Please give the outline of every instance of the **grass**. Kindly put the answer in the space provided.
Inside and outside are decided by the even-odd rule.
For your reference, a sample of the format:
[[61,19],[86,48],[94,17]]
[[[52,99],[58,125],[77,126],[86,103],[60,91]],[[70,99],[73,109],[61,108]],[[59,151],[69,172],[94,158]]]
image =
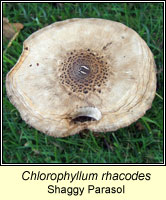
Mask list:
[[[163,73],[163,7],[162,3],[63,3],[3,3],[3,16],[7,17],[10,22],[19,22],[24,24],[24,28],[13,42],[11,46],[7,49],[7,43],[4,43],[3,48],[5,52],[3,55],[3,163],[162,163],[163,161]],[[63,138],[54,138],[46,135],[28,126],[25,122],[21,120],[19,113],[9,101],[6,95],[5,82],[5,78],[7,73],[16,63],[22,51],[22,46],[23,42],[31,33],[56,21],[59,21],[74,17],[83,18],[91,17],[108,19],[121,22],[137,31],[146,42],[151,49],[154,55],[157,68],[157,94],[153,102],[152,108],[146,114],[146,115],[128,127],[119,130],[115,132],[95,134],[90,131],[84,131],[80,134]]]

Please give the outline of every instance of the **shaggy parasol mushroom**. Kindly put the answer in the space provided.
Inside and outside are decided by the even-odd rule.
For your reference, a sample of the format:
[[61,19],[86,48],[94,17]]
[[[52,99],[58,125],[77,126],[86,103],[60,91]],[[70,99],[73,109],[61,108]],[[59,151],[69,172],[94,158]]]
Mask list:
[[155,95],[156,83],[155,64],[152,53],[144,41],[135,31],[120,23],[108,20],[89,18],[91,19],[71,19],[55,23],[44,28],[32,34],[24,43],[24,47],[23,52],[17,63],[10,71],[7,76],[6,84],[8,96],[10,100],[20,112],[22,118],[29,124],[39,130],[49,135],[56,137],[62,137],[75,134],[84,129],[89,129],[96,132],[101,132],[114,131],[118,129],[129,125],[145,114],[146,110],[150,108]]

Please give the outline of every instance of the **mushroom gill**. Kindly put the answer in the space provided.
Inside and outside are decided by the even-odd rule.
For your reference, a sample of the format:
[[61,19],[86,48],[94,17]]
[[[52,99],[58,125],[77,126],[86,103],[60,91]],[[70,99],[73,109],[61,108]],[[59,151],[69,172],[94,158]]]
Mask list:
[[11,102],[19,111],[23,119],[29,124],[35,128],[49,135],[56,137],[62,137],[75,134],[84,129],[89,129],[93,131],[100,132],[114,131],[118,129],[129,125],[145,114],[146,110],[150,108],[155,95],[156,85],[155,63],[151,52],[148,46],[143,40],[135,31],[120,23],[108,20],[91,18],[89,19],[71,19],[54,23],[32,34],[29,38],[24,41],[24,48],[21,56],[16,64],[7,75],[6,84],[7,94]]

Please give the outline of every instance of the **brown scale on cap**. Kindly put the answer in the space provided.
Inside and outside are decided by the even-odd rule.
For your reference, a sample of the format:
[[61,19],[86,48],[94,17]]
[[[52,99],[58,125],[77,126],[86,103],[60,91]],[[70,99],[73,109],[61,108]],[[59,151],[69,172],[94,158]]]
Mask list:
[[101,92],[101,89],[103,85],[106,81],[108,76],[108,68],[107,63],[102,56],[95,52],[89,49],[85,49],[87,50],[82,50],[72,51],[67,54],[66,58],[62,64],[62,66],[60,69],[61,72],[60,79],[61,84],[65,86],[70,92],[88,94],[91,90],[92,92],[96,91]]

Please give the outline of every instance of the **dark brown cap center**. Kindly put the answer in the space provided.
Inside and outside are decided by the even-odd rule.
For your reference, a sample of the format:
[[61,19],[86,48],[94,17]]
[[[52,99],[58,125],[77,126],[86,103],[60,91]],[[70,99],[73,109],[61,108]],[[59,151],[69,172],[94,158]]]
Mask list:
[[70,92],[77,92],[86,94],[91,91],[96,91],[101,92],[101,87],[105,82],[107,78],[108,74],[108,67],[102,56],[100,56],[96,53],[94,53],[88,49],[89,50],[83,50],[75,51],[68,53],[67,57],[62,65],[60,79],[61,84],[63,84],[69,91]]

